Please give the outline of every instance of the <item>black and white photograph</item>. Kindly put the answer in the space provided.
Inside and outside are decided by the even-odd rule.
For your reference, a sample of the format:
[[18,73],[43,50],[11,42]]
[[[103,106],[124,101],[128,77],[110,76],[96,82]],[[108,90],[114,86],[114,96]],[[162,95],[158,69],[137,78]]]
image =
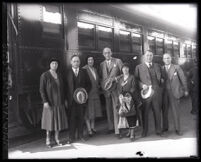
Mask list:
[[3,146],[7,151],[7,159],[66,159],[89,158],[120,159],[137,158],[188,158],[199,159],[199,83],[198,68],[199,64],[198,43],[198,3],[100,3],[34,2],[30,3],[20,2],[4,2],[2,11],[3,19],[3,59],[4,71],[3,75],[4,89],[3,102],[7,101],[3,108]]

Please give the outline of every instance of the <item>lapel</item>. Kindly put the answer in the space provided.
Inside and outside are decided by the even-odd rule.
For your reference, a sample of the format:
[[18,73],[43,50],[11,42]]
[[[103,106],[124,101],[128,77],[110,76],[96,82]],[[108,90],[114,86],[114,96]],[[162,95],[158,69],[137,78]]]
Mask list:
[[115,63],[113,58],[111,58],[111,62],[109,68],[109,72],[110,74],[114,66],[114,62]]
[[150,80],[150,75],[149,70],[146,64],[144,62],[142,65],[144,73],[144,75],[146,75]]
[[104,70],[107,77],[108,77],[109,74],[107,73],[109,73],[107,69],[107,64],[106,59],[103,64],[103,72]]
[[172,80],[175,70],[175,69],[174,65],[171,64],[169,69],[168,70],[168,75],[170,80]]
[[[88,65],[87,65],[86,69],[89,75],[90,79],[91,79],[95,82],[96,81]],[[95,71],[95,69],[93,67],[94,73]],[[96,77],[97,79],[97,77],[96,73],[95,73]]]

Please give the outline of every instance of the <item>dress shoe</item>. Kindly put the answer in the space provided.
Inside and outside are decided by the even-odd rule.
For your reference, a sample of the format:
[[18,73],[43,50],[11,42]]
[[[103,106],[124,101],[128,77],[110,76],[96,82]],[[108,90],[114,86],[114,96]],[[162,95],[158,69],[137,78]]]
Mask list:
[[184,134],[180,131],[176,130],[176,133],[178,136],[182,136]]
[[87,141],[87,139],[85,137],[81,137],[77,140],[81,140],[83,142]]
[[112,134],[113,132],[113,130],[109,130],[105,133],[108,134]]
[[91,129],[94,134],[96,134],[97,133],[95,129]]
[[163,131],[163,133],[168,132],[168,129],[163,129],[162,133]]
[[123,138],[122,134],[116,134],[116,135],[118,139],[122,139]]
[[146,137],[147,135],[148,134],[143,132],[141,136],[142,137]]

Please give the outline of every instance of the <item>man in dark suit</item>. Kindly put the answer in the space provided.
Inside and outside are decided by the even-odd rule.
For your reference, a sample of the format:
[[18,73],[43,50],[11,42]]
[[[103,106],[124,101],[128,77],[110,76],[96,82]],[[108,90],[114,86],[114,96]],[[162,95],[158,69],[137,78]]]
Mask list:
[[108,133],[112,133],[112,130],[115,129],[115,133],[118,137],[119,135],[119,131],[117,127],[118,120],[118,116],[116,108],[117,106],[118,99],[116,87],[111,90],[104,90],[104,84],[108,79],[112,79],[113,81],[119,74],[120,76],[121,68],[123,64],[121,60],[117,58],[113,58],[111,49],[106,47],[106,48],[103,49],[103,54],[105,58],[105,62],[104,60],[100,65],[100,67],[101,75],[100,73],[101,79],[101,84],[104,91],[104,95],[106,100],[106,110],[108,122]]
[[162,67],[162,71],[163,77],[165,81],[164,87],[163,102],[163,132],[167,132],[168,130],[168,114],[169,106],[172,110],[174,123],[177,135],[182,135],[182,132],[180,126],[180,111],[181,107],[179,106],[180,98],[188,95],[187,84],[186,78],[182,70],[179,65],[175,65],[171,63],[171,61],[172,59],[170,54],[166,53],[163,56],[163,61],[165,65]]
[[72,68],[68,69],[67,75],[66,80],[67,78],[68,93],[67,91],[68,103],[68,116],[69,120],[70,138],[70,143],[74,141],[75,140],[75,136],[76,130],[77,129],[79,139],[84,140],[83,135],[84,114],[84,112],[86,104],[79,104],[75,101],[73,97],[74,91],[78,88],[84,88],[88,94],[91,88],[91,85],[89,77],[85,69],[79,68],[80,64],[80,59],[78,55],[73,55],[71,58],[71,62]]
[[161,75],[161,69],[159,65],[155,63],[152,62],[153,58],[153,53],[149,50],[145,52],[143,63],[139,65],[136,66],[135,73],[136,80],[139,82],[139,87],[142,91],[142,89],[147,89],[148,86],[152,85],[153,91],[154,89],[154,94],[148,98],[147,99],[143,99],[142,118],[142,124],[143,128],[142,137],[143,137],[147,136],[148,132],[148,122],[149,110],[152,108],[154,114],[156,133],[158,135],[162,135],[161,132],[161,108],[162,102],[161,93],[162,95],[161,82],[163,81]]

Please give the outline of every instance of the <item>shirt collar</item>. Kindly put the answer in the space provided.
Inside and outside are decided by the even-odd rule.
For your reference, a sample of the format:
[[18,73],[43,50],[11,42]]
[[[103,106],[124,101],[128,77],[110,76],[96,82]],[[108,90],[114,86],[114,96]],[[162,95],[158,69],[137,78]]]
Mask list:
[[152,61],[151,63],[145,62],[145,63],[149,68],[150,63],[152,67]]
[[169,69],[171,65],[170,63],[169,65],[165,65],[166,68]]
[[[72,70],[75,72],[76,69],[72,67]],[[77,69],[79,73],[79,68],[77,68]]]

